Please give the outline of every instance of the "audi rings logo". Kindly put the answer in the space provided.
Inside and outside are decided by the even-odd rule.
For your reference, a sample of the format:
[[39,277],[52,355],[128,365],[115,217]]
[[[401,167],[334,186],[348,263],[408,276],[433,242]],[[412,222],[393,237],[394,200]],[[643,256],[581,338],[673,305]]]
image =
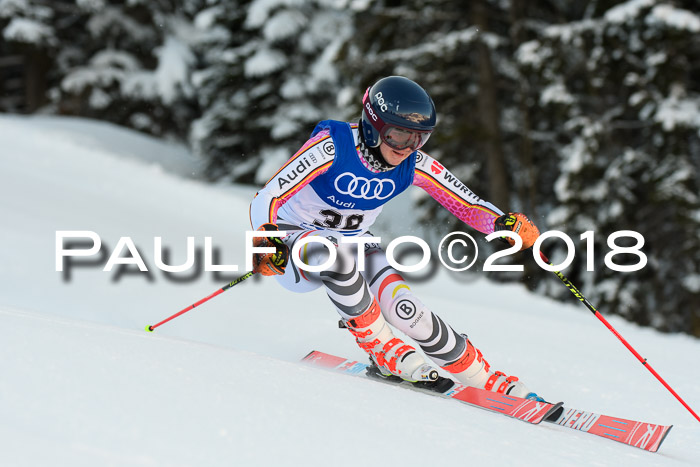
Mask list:
[[359,177],[349,172],[345,172],[336,178],[335,183],[335,187],[338,192],[358,199],[373,200],[371,199],[383,200],[388,198],[395,192],[395,183],[389,179],[380,179],[376,178],[368,179],[364,177]]

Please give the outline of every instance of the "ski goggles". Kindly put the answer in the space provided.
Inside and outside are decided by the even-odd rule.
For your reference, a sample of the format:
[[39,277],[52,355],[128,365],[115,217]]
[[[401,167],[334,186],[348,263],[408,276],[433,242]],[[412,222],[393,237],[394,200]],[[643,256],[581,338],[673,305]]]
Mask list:
[[380,136],[383,142],[393,149],[402,150],[409,148],[414,151],[423,146],[428,140],[432,132],[428,131],[420,131],[410,130],[398,127],[384,125],[386,126],[380,131]]

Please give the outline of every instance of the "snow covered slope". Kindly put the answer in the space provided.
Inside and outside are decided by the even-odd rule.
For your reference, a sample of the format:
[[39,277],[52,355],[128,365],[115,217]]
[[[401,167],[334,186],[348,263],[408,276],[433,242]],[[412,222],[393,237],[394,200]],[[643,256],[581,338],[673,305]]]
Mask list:
[[[270,279],[251,279],[149,334],[142,328],[170,315],[221,287],[231,279],[204,272],[194,279],[175,282],[155,267],[154,236],[160,236],[173,253],[167,264],[182,264],[188,235],[202,249],[207,235],[222,254],[218,262],[243,266],[243,236],[248,227],[248,205],[255,189],[204,184],[181,176],[199,172],[199,166],[183,149],[111,126],[83,120],[0,116],[0,345],[0,466],[174,465],[466,465],[695,465],[700,457],[700,426],[581,304],[564,305],[530,294],[518,286],[500,286],[481,281],[462,284],[444,274],[412,288],[460,332],[467,332],[495,367],[519,376],[542,395],[583,409],[675,426],[659,453],[653,454],[551,425],[531,426],[493,414],[367,380],[312,369],[297,363],[311,348],[362,359],[349,333],[336,327],[337,317],[321,291],[301,296],[287,292]],[[700,405],[700,342],[689,337],[663,335],[610,317],[612,323],[696,410]],[[101,237],[105,253],[99,264],[72,269],[69,280],[55,269],[55,234],[57,230],[91,230]],[[151,273],[118,274],[101,270],[121,237],[131,237]]]

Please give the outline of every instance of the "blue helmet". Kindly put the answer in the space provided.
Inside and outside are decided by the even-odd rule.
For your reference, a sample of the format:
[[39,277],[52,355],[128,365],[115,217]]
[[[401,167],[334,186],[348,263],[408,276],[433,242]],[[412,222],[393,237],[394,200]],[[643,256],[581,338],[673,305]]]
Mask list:
[[394,149],[401,150],[409,147],[413,150],[420,148],[428,139],[436,124],[436,113],[433,101],[424,89],[412,80],[399,76],[389,76],[378,81],[372,86],[368,88],[363,98],[362,131],[366,145],[370,147],[378,147],[382,141]]

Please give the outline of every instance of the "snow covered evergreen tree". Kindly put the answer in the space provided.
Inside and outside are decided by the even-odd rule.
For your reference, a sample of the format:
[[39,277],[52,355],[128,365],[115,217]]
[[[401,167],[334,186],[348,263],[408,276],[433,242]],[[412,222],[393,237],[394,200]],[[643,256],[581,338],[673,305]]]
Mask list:
[[342,80],[335,68],[334,61],[341,46],[351,33],[348,15],[335,7],[331,0],[255,0],[251,2],[228,1],[220,2],[206,12],[206,22],[212,27],[222,27],[229,31],[226,40],[205,45],[203,65],[196,75],[199,101],[204,113],[193,125],[189,140],[196,152],[209,158],[209,176],[214,179],[227,179],[262,184],[301,146],[318,120],[339,115],[336,99]]
[[158,135],[167,135],[184,139],[191,120],[196,116],[194,89],[190,81],[191,71],[196,64],[196,57],[190,47],[207,32],[198,30],[192,23],[192,17],[200,7],[201,1],[190,0],[174,5],[167,1],[130,0],[126,2],[106,0],[77,0],[65,3],[59,11],[61,28],[58,33],[62,46],[56,60],[62,79],[51,95],[60,112],[100,118]]
[[[538,38],[521,44],[517,55],[523,74],[529,76],[532,119],[538,131],[550,135],[550,141],[562,141],[561,145],[551,145],[559,157],[554,193],[557,206],[549,212],[546,228],[563,230],[575,238],[585,231],[595,231],[595,272],[587,272],[583,245],[579,248],[575,265],[565,274],[584,285],[587,295],[605,311],[619,313],[636,322],[671,331],[685,331],[700,335],[700,215],[700,171],[700,83],[698,76],[700,57],[700,16],[691,11],[693,2],[667,2],[651,0],[633,0],[620,3],[588,19],[543,28]],[[604,264],[608,235],[621,230],[638,231],[645,237],[644,252],[648,258],[648,264],[638,272],[615,272]],[[639,259],[634,255],[618,255],[613,259],[619,264],[634,264]],[[619,245],[632,246],[635,241],[618,240]],[[567,294],[564,289],[552,293]]]
[[54,15],[52,10],[46,6],[44,1],[36,0],[1,0],[0,5],[0,30],[4,41],[32,44],[38,46],[54,44],[56,40],[54,30],[51,25]]
[[[0,61],[0,109],[15,111],[33,111],[46,102],[46,92],[48,85],[47,73],[51,70],[49,56],[58,43],[54,25],[55,13],[46,0],[0,0],[0,58],[7,58]],[[13,80],[16,84],[12,85]]]

